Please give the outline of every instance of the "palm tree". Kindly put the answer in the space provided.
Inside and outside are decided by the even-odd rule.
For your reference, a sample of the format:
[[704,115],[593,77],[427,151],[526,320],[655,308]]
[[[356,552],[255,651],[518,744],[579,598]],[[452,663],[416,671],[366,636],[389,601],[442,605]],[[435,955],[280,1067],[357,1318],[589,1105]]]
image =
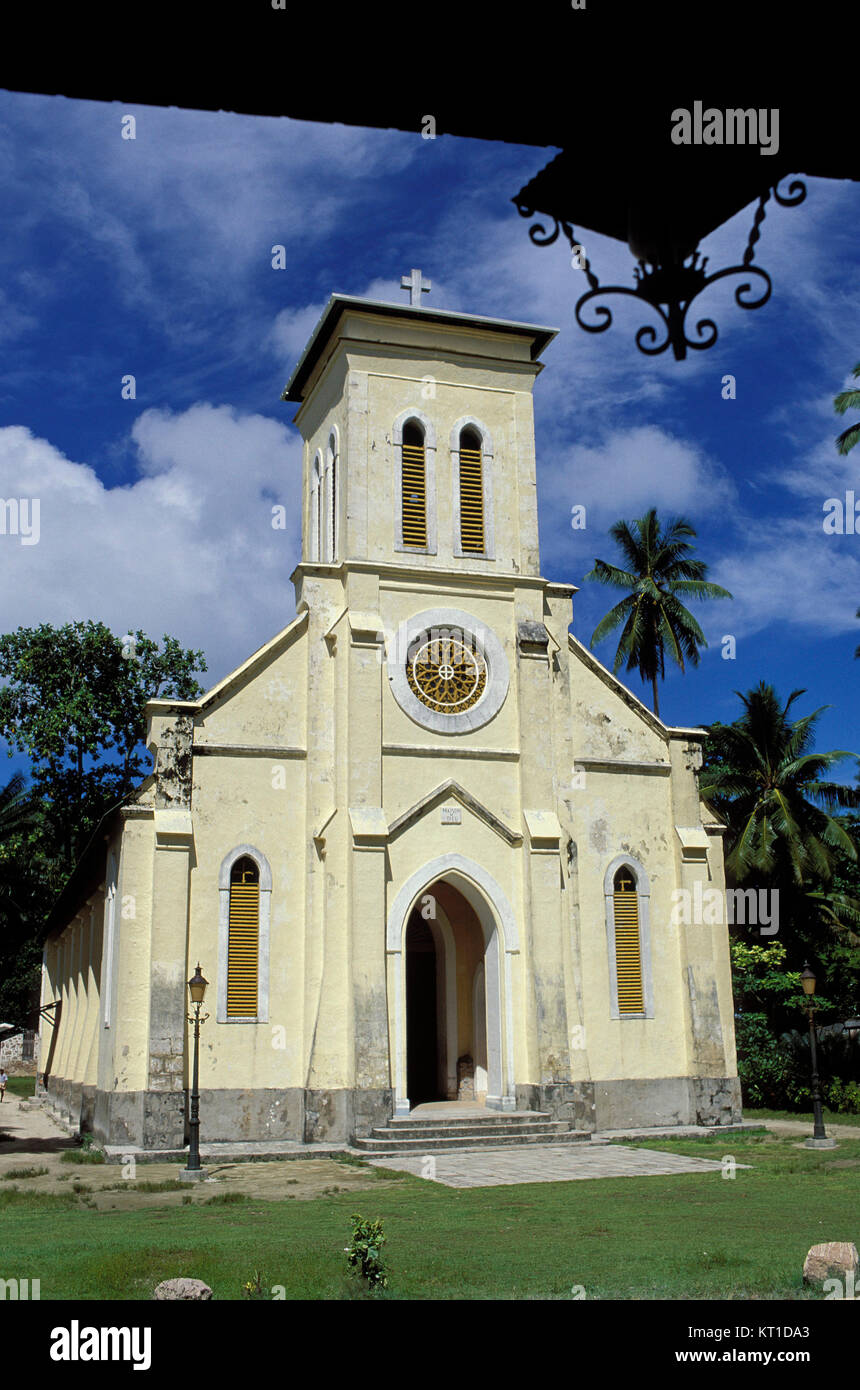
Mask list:
[[[860,420],[842,432],[836,438],[836,445],[838,453],[844,456],[860,441]],[[834,400],[834,407],[836,412],[842,416],[848,409],[860,409],[860,390],[851,389],[838,393]],[[852,375],[855,379],[860,377],[860,362],[853,369]],[[860,644],[854,652],[855,659],[860,659]],[[855,616],[860,619],[860,607]]]
[[[736,692],[744,705],[744,714],[733,725],[712,725],[700,785],[701,794],[729,824],[729,851],[726,860],[727,873],[741,886],[751,880],[782,883],[809,896],[821,897],[821,885],[831,883],[840,851],[852,861],[858,860],[854,841],[830,811],[860,805],[860,791],[821,778],[836,762],[858,756],[845,750],[811,753],[816,723],[826,706],[792,722],[788,717],[792,704],[806,691],[794,690],[783,707],[773,687],[763,681],[746,695]],[[827,894],[832,916],[841,907],[841,918],[856,921],[856,905],[841,894]]]
[[624,570],[598,559],[586,578],[631,592],[600,621],[591,638],[591,648],[624,622],[612,670],[617,672],[626,656],[628,672],[637,668],[643,681],[652,683],[654,711],[659,718],[658,677],[663,678],[666,653],[684,671],[686,658],[693,667],[699,665],[699,647],[708,646],[700,627],[678,596],[696,599],[733,597],[727,590],[705,580],[707,565],[691,556],[693,548],[688,540],[697,534],[688,519],[676,518],[663,531],[654,507],[633,523],[635,534],[628,523],[621,519],[609,529],[628,563]]
[[[860,390],[854,389],[849,389],[838,394],[834,399],[834,407],[836,412],[842,416],[848,409],[860,409]],[[846,455],[860,439],[860,420],[842,432],[836,439],[837,450],[840,455]],[[852,370],[852,375],[855,379],[860,377],[860,362]]]

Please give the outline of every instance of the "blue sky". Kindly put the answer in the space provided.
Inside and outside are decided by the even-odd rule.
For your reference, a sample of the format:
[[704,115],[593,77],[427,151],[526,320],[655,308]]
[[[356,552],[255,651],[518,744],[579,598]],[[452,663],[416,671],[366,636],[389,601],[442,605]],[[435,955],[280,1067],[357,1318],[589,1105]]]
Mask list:
[[[300,441],[280,393],[331,291],[401,301],[400,275],[419,265],[434,284],[426,304],[558,327],[534,393],[544,575],[579,585],[596,558],[617,559],[607,527],[655,505],[663,517],[684,513],[698,531],[697,552],[735,600],[695,606],[710,645],[696,671],[670,673],[661,693],[661,713],[669,724],[695,724],[738,717],[735,692],[767,678],[783,695],[805,686],[797,713],[825,704],[818,747],[858,749],[860,534],[825,535],[823,502],[860,488],[860,449],[840,460],[832,440],[843,426],[831,403],[860,357],[860,185],[813,178],[803,206],[782,210],[771,199],[755,256],[775,283],[771,301],[755,313],[734,306],[734,280],[710,290],[707,302],[721,333],[716,347],[682,362],[641,356],[632,338],[647,315],[620,299],[610,331],[588,336],[574,323],[574,304],[586,285],[563,244],[536,249],[510,199],[555,151],[440,136],[433,141],[408,133],[0,93],[0,475],[2,496],[40,498],[40,543],[0,535],[0,629],[98,617],[119,634],[138,627],[206,650],[212,684],[286,624],[295,612],[290,574],[299,557]],[[632,260],[626,247],[576,228],[602,283],[632,284]],[[754,209],[750,206],[704,243],[711,270],[740,262]],[[574,633],[587,644],[613,593],[588,583],[574,599]],[[270,527],[272,503],[284,503],[293,521],[285,533]],[[587,506],[587,530],[570,529],[573,505]],[[271,247],[285,245],[287,269],[272,270]],[[121,399],[121,379],[136,376],[136,400]],[[120,138],[125,114],[136,117],[136,140]],[[736,660],[720,656],[726,633],[736,637]],[[736,400],[722,399],[722,377],[736,378]],[[650,696],[633,673],[629,685],[648,702]],[[611,667],[612,638],[597,653]],[[836,775],[851,782],[855,769],[846,762]]]

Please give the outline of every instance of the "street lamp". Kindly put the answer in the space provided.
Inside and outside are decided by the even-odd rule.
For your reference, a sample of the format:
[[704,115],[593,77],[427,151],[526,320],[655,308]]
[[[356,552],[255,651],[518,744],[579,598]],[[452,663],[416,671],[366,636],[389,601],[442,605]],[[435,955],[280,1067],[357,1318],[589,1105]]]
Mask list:
[[843,1024],[843,1032],[848,1035],[851,1042],[855,1042],[860,1034],[860,1018],[856,1013]]
[[812,1094],[814,1118],[813,1136],[805,1141],[806,1147],[823,1148],[831,1148],[836,1146],[835,1141],[827,1136],[824,1127],[817,1058],[817,1036],[814,1018],[815,1006],[813,1002],[817,978],[806,962],[800,978],[803,990],[808,1001],[807,1006],[809,1021],[812,1074]]
[[199,1143],[199,1039],[200,1026],[209,1018],[208,1013],[201,1016],[201,1007],[203,1003],[208,982],[203,976],[198,962],[195,972],[188,984],[193,1012],[187,1015],[188,1021],[194,1024],[194,1044],[192,1085],[190,1097],[190,1141],[188,1162],[186,1168],[180,1170],[180,1179],[186,1181],[200,1180],[206,1175],[200,1164]]

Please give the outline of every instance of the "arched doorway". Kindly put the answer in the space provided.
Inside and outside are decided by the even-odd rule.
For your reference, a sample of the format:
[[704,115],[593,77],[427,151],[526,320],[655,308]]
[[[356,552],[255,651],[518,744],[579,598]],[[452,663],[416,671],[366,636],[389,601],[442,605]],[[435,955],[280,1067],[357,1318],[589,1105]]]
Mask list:
[[452,883],[440,879],[429,886],[411,912],[405,936],[407,1091],[411,1107],[430,1101],[457,1101],[485,1104],[488,1088],[488,1063],[485,956],[488,944],[476,910]]
[[437,1012],[437,976],[438,964],[433,932],[417,908],[411,915],[406,934],[407,1064],[407,1089],[413,1105],[439,1099],[439,1082]]

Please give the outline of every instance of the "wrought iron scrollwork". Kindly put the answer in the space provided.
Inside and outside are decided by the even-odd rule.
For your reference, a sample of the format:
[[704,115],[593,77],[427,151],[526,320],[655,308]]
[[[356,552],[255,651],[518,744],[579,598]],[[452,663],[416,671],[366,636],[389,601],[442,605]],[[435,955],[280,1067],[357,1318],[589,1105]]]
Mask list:
[[[625,295],[648,303],[660,318],[662,327],[645,324],[635,334],[636,345],[644,355],[658,356],[671,346],[676,360],[684,360],[688,350],[707,350],[718,340],[718,329],[713,319],[704,316],[696,322],[694,336],[688,333],[687,316],[694,300],[716,282],[733,275],[755,276],[759,283],[755,288],[751,277],[735,288],[734,299],[739,308],[750,310],[762,307],[772,295],[772,282],[768,272],[752,263],[771,191],[777,204],[786,207],[799,205],[806,198],[806,186],[799,180],[794,180],[783,195],[776,186],[764,192],[759,200],[741,263],[707,275],[708,257],[700,259],[698,249],[681,261],[652,265],[640,259],[634,269],[635,286],[601,286],[578,242],[572,224],[554,216],[551,231],[539,222],[529,228],[530,239],[538,246],[554,245],[562,231],[579,258],[578,270],[584,270],[589,288],[575,304],[575,318],[581,328],[588,333],[604,333],[614,322],[609,305],[595,302],[599,296]],[[535,210],[517,202],[518,213],[525,218],[535,217]],[[595,321],[587,322],[582,315],[587,307]]]
[[795,207],[805,200],[807,191],[806,186],[801,180],[797,179],[790,184],[787,194],[780,194],[777,184],[773,187],[773,194],[776,202],[782,207]]
[[706,274],[707,257],[698,264],[698,251],[676,267],[650,267],[641,260],[633,271],[637,282],[635,288],[618,286],[600,287],[590,290],[580,298],[575,307],[576,321],[587,332],[598,333],[610,328],[612,321],[611,311],[607,305],[594,305],[593,312],[601,317],[601,322],[587,323],[581,313],[599,295],[620,294],[646,301],[659,316],[665,331],[664,335],[653,325],[643,325],[635,335],[636,345],[644,355],[658,356],[671,346],[676,360],[684,360],[687,349],[705,350],[713,346],[718,337],[718,329],[713,319],[705,317],[697,321],[694,336],[689,335],[686,316],[694,299],[713,284],[729,275],[746,274],[758,277],[764,285],[757,297],[747,298],[754,293],[752,282],[748,280],[736,288],[734,297],[738,306],[747,310],[761,307],[770,297],[772,285],[769,275],[761,268],[748,264],[726,268],[711,275]]

